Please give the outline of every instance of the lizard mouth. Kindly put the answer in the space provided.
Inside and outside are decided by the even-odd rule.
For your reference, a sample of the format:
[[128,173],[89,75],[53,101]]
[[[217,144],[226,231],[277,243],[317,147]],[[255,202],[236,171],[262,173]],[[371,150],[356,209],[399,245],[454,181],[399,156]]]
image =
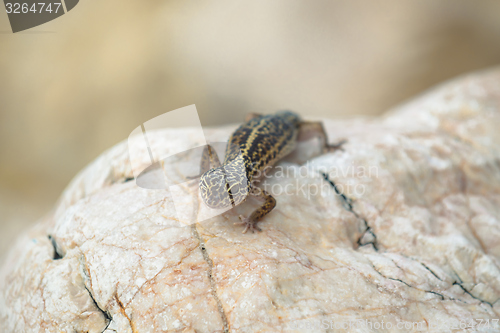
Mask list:
[[229,208],[234,207],[234,201],[231,196],[229,196],[227,192],[226,194],[222,196],[223,197],[217,195],[213,196],[206,197],[202,195],[203,200],[206,206],[207,206],[212,209],[218,209]]

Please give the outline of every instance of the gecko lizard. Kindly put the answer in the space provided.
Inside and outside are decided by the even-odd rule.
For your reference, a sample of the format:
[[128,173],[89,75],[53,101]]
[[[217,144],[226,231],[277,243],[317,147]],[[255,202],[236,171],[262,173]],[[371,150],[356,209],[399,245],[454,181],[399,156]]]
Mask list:
[[236,129],[230,138],[226,149],[223,163],[221,164],[216,152],[210,145],[205,146],[201,163],[201,176],[199,184],[201,197],[207,206],[215,209],[234,207],[244,202],[251,195],[264,200],[263,205],[253,211],[249,217],[239,216],[241,222],[237,223],[245,225],[244,233],[255,230],[262,231],[256,225],[262,218],[273,210],[276,205],[276,201],[274,197],[254,184],[254,180],[269,166],[271,166],[294,150],[297,142],[307,140],[315,136],[319,137],[323,146],[323,152],[327,152],[341,147],[344,142],[334,145],[328,145],[326,133],[321,122],[303,122],[297,114],[289,111],[282,111],[275,114],[269,115],[249,114],[246,122]]

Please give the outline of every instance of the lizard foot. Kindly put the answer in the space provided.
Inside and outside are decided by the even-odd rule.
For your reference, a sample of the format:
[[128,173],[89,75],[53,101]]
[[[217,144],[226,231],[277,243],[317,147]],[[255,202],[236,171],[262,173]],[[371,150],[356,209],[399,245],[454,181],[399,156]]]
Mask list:
[[347,144],[347,140],[341,140],[341,141],[335,144],[327,144],[325,148],[326,148],[326,152],[332,152],[338,150],[344,151],[343,146],[346,142]]
[[241,232],[244,233],[246,233],[249,229],[250,231],[251,229],[252,233],[256,230],[260,232],[262,230],[256,226],[257,222],[255,222],[249,218],[243,217],[245,216],[240,215],[239,217],[241,221],[242,222],[237,222],[233,224],[238,225],[242,224],[245,225],[245,229]]

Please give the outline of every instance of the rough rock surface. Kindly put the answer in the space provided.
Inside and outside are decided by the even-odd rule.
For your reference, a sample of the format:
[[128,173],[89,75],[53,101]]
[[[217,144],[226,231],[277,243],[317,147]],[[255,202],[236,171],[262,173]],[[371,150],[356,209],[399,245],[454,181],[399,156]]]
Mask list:
[[[303,149],[271,171],[268,184],[277,201],[277,207],[260,225],[264,232],[241,234],[242,227],[233,225],[240,213],[248,213],[257,203],[249,202],[221,215],[200,223],[190,224],[177,218],[169,190],[144,190],[128,179],[132,176],[126,142],[106,152],[77,176],[63,194],[54,212],[20,237],[1,269],[0,332],[323,332],[328,331],[391,332],[427,330],[441,332],[451,329],[461,332],[468,324],[483,332],[497,332],[500,307],[500,69],[465,77],[444,85],[379,119],[372,120],[324,121],[332,142],[347,138],[344,150],[312,158],[302,166],[296,163],[311,149]],[[176,139],[190,140],[188,130],[162,130],[151,137],[151,146],[167,152]],[[234,127],[208,130],[208,139],[215,141],[226,140]],[[194,191],[196,187],[186,185],[186,191]]]

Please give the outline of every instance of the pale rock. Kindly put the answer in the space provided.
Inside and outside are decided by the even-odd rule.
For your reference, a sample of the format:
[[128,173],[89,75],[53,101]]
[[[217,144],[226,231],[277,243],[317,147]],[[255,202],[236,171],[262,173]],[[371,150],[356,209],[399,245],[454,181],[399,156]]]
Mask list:
[[[307,164],[299,165],[313,149],[314,143],[301,144],[298,151],[274,168],[266,180],[277,201],[277,207],[260,224],[263,232],[242,234],[242,226],[233,225],[239,214],[247,214],[258,204],[251,200],[235,209],[203,222],[193,224],[177,218],[171,191],[140,189],[133,181],[126,142],[106,152],[77,176],[63,194],[54,212],[21,236],[10,251],[1,271],[0,316],[1,332],[310,332],[339,331],[362,332],[390,332],[426,330],[441,332],[475,321],[477,331],[497,333],[500,307],[500,73],[498,69],[465,77],[444,85],[379,119],[365,120],[324,121],[332,143],[347,138],[344,150],[310,158]],[[167,153],[176,139],[190,140],[190,129],[168,129],[150,134],[151,148]],[[207,138],[213,141],[226,141],[235,126],[207,130]],[[185,183],[183,188],[188,192],[197,191],[196,183]],[[177,176],[193,175],[194,168]],[[136,162],[148,164],[147,158]]]

